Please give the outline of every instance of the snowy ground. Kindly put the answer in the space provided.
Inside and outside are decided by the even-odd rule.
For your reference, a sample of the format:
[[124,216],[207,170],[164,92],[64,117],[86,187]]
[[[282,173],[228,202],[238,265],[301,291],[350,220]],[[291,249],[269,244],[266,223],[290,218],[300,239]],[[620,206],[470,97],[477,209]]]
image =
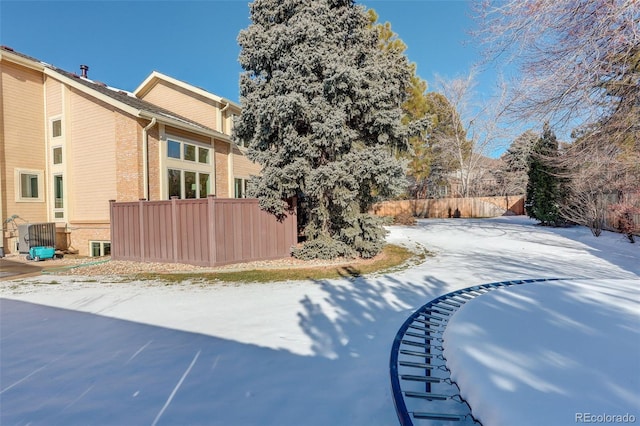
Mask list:
[[[200,284],[163,285],[151,282],[109,282],[109,278],[47,277],[0,284],[0,425],[42,424],[275,425],[397,425],[388,378],[389,351],[394,335],[407,316],[432,298],[453,290],[477,284],[514,279],[556,277],[640,280],[640,244],[630,245],[622,236],[608,233],[595,240],[586,229],[550,229],[538,227],[525,218],[511,217],[485,220],[426,220],[412,228],[394,227],[388,239],[395,243],[418,244],[437,253],[418,267],[391,274],[365,278],[284,283],[204,286]],[[637,312],[640,283],[623,291],[632,311]],[[640,355],[640,348],[637,353],[613,354],[602,363]],[[513,398],[538,407],[527,391]],[[605,318],[615,328],[619,318],[614,313]],[[541,311],[532,309],[531,330]],[[509,350],[509,342],[497,341]],[[575,424],[572,419],[556,424]]]
[[459,385],[463,396],[473,408],[473,414],[483,425],[502,426],[530,426],[586,423],[587,416],[603,416],[601,423],[609,424],[640,421],[640,313],[639,280],[605,279],[587,280],[583,279],[534,283],[495,290],[463,305],[450,321],[444,335],[444,353],[453,378]]

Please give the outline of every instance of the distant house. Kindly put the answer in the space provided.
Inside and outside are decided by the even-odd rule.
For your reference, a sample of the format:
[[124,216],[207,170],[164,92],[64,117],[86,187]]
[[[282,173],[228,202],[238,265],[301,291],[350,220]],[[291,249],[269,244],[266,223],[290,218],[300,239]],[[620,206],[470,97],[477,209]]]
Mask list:
[[[448,174],[446,180],[448,185],[444,185],[445,191],[448,195],[456,198],[463,197],[465,193],[465,187],[468,186],[469,197],[481,197],[503,195],[505,194],[503,185],[496,177],[496,172],[503,167],[502,160],[480,155],[473,159],[474,165],[472,169],[463,171],[459,170]],[[442,185],[439,190],[442,191]]]
[[88,67],[81,67],[81,75],[70,73],[3,46],[0,53],[0,218],[3,223],[2,247],[6,253],[16,252],[17,232],[6,220],[12,216],[31,223],[56,222],[59,242],[84,255],[100,256],[110,253],[109,201],[166,200],[172,198],[203,198],[210,194],[220,197],[244,197],[247,178],[260,173],[260,168],[245,157],[246,148],[235,145],[230,138],[234,116],[240,114],[239,105],[198,88],[154,71],[132,94],[87,78]]

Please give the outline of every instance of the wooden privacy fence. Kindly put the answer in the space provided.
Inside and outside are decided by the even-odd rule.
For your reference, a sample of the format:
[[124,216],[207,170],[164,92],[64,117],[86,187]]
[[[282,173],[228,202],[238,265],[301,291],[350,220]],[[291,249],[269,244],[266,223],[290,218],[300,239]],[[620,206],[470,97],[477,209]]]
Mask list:
[[449,218],[454,217],[471,218],[494,217],[508,214],[519,215],[524,214],[524,196],[520,195],[510,196],[466,198],[421,199],[417,200],[405,200],[381,202],[374,205],[371,211],[377,216],[393,216],[401,214],[410,214],[416,217],[431,218]]
[[[604,217],[604,228],[613,231],[619,231],[619,226],[620,216],[610,209],[614,204],[621,203],[640,208],[640,192],[629,192],[624,194],[616,193],[604,194],[601,198],[601,202],[603,203]],[[630,218],[633,222],[634,226],[634,233],[640,234],[640,214],[636,213],[630,216]]]
[[111,232],[111,259],[150,262],[186,263],[202,266],[217,266],[233,263],[289,257],[291,247],[297,243],[297,222],[295,201],[292,202],[291,210],[283,221],[279,221],[272,215],[260,210],[257,199],[219,199],[212,196],[205,199],[195,199],[162,201],[110,202]]

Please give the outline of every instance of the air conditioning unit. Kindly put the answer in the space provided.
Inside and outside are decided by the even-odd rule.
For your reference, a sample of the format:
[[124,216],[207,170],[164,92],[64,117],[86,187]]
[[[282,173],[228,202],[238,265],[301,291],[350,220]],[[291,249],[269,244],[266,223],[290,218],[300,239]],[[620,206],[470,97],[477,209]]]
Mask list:
[[56,223],[34,223],[32,224],[22,224],[18,225],[18,249],[20,254],[27,254],[32,247],[37,247],[44,246],[56,248]]

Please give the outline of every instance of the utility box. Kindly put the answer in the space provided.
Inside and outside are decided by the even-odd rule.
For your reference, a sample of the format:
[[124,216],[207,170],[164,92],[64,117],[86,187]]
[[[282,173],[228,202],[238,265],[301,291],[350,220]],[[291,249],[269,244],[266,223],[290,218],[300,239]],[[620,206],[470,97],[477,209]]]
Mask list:
[[40,246],[56,247],[56,223],[35,223],[33,224],[22,224],[18,225],[18,236],[19,240],[18,245],[18,251],[22,254],[28,254],[32,247],[42,247]]

